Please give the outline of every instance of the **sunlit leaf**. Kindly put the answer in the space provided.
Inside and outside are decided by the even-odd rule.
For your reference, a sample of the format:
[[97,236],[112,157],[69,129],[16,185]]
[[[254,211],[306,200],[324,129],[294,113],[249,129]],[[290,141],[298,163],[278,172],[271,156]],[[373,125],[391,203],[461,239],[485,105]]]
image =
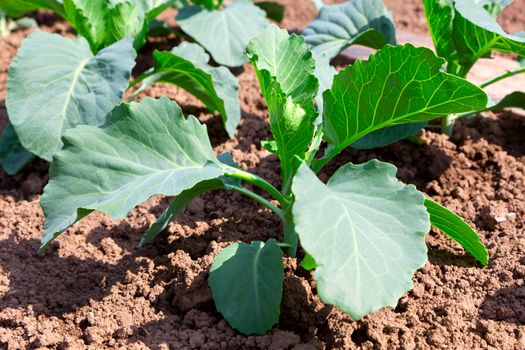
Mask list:
[[293,183],[293,189],[296,199],[293,209],[295,227],[302,245],[315,261],[317,265],[314,277],[317,282],[317,290],[324,302],[335,305],[352,316],[355,321],[367,314],[386,306],[395,306],[399,298],[412,287],[412,275],[427,262],[425,236],[430,228],[429,218],[424,205],[424,197],[414,186],[401,184],[395,177],[396,167],[374,160],[361,165],[348,164],[340,168],[325,185],[306,165],[301,166]]
[[62,151],[58,152],[51,166],[51,179],[44,191],[41,203],[46,219],[45,234],[42,240],[43,248],[61,232],[93,210],[98,210],[106,213],[115,219],[122,219],[136,206],[147,200],[151,196],[159,194],[175,196],[203,181],[217,178],[226,172],[225,167],[216,157],[211,147],[205,127],[194,117],[185,118],[177,104],[165,98],[157,100],[147,98],[138,103],[124,104],[115,108],[108,117],[106,124],[102,127],[80,126],[66,133],[64,139],[66,145]]
[[130,39],[124,39],[101,51],[96,55],[92,54],[88,45],[83,39],[73,40],[59,35],[36,31],[24,41],[9,69],[8,77],[6,106],[10,120],[13,125],[24,148],[44,159],[50,161],[55,152],[62,147],[62,136],[65,131],[78,125],[98,125],[104,122],[106,116],[120,101],[127,86],[136,55]]
[[208,64],[209,57],[199,45],[185,42],[169,51],[155,51],[153,55],[155,62],[155,67],[138,78],[136,82],[141,82],[141,86],[136,95],[152,84],[159,82],[168,83],[181,87],[202,101],[210,111],[219,111],[223,119],[227,131],[232,138],[240,119],[240,104],[237,90],[239,85],[237,80],[229,70],[224,67],[214,67]]
[[214,61],[222,65],[233,67],[242,65],[247,59],[243,52],[250,40],[259,34],[268,23],[265,17],[265,12],[251,2],[243,1],[236,1],[220,10],[210,10],[203,7],[195,6],[188,6],[181,9],[177,17],[177,21],[183,31],[193,38],[207,50],[211,55]]
[[282,252],[275,240],[270,240],[266,243],[255,241],[249,245],[242,243],[236,243],[224,249],[216,256],[210,272],[209,282],[217,308],[232,327],[244,334],[264,334],[272,328],[279,320],[284,274],[282,260]]
[[488,264],[488,252],[481,242],[477,233],[457,215],[433,200],[427,199],[425,201],[425,205],[430,216],[431,224],[439,230],[457,242],[485,266]]

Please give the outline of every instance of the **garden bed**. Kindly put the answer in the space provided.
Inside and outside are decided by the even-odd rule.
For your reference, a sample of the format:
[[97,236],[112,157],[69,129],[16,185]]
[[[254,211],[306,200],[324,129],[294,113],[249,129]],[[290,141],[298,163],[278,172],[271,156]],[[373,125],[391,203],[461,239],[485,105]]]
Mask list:
[[[233,330],[215,309],[207,279],[210,266],[219,249],[235,241],[267,240],[281,231],[278,219],[251,200],[229,192],[211,192],[193,201],[160,237],[141,249],[137,244],[144,232],[170,203],[167,198],[155,197],[137,208],[124,221],[116,222],[101,214],[94,213],[68,230],[42,255],[36,254],[43,229],[43,216],[38,201],[47,179],[48,165],[38,160],[21,174],[11,177],[0,171],[0,345],[8,349],[42,348],[211,349],[453,349],[525,349],[525,189],[525,117],[507,111],[459,122],[451,138],[428,131],[423,132],[424,146],[403,141],[375,151],[345,151],[320,174],[323,181],[340,166],[350,161],[358,163],[375,158],[396,164],[400,180],[412,184],[474,225],[488,249],[491,259],[489,267],[482,268],[454,242],[434,230],[428,235],[429,263],[414,276],[414,289],[403,296],[395,309],[383,309],[356,323],[346,314],[321,302],[310,274],[298,266],[297,259],[286,259],[284,292],[280,325],[264,336],[243,336]],[[258,145],[269,136],[268,115],[253,68],[247,63],[235,72],[240,82],[242,118],[234,139],[228,140],[219,117],[211,115],[198,100],[181,90],[167,85],[155,85],[143,94],[155,97],[167,95],[179,103],[186,114],[193,114],[206,123],[216,152],[230,151],[236,162],[279,185],[279,160]],[[0,41],[0,126],[6,123],[5,99],[6,71],[22,40],[31,30],[15,32]],[[424,15],[419,1],[386,1],[402,29],[424,34]],[[289,1],[283,27],[299,31],[315,17],[315,7],[308,2]],[[525,3],[517,0],[506,12],[504,23],[510,31],[525,27],[524,11],[515,11]],[[43,30],[70,35],[70,28],[54,16],[40,13],[37,18]],[[151,52],[154,47],[170,48],[172,42],[149,43],[144,51]],[[152,63],[142,60],[138,69],[146,68]],[[343,57],[336,62],[345,65],[351,61]]]

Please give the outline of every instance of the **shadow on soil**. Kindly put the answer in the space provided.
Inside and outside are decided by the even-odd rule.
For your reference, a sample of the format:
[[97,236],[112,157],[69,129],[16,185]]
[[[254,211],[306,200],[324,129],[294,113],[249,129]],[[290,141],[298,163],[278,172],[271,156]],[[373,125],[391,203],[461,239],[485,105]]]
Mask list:
[[510,111],[505,111],[492,118],[479,117],[461,121],[456,127],[462,128],[460,137],[456,131],[453,138],[455,143],[461,146],[469,139],[476,141],[482,138],[491,144],[495,144],[500,146],[509,154],[517,158],[525,155],[525,116],[514,113]]
[[525,317],[525,285],[523,281],[519,284],[497,290],[492,296],[487,296],[480,306],[479,314],[480,318],[485,319],[503,322],[514,323],[521,326],[525,320],[522,319]]
[[[12,236],[8,239],[0,242],[0,268],[9,275],[9,290],[0,300],[0,309],[9,308],[26,308],[31,306],[36,313],[59,317],[78,308],[87,304],[90,299],[100,299],[107,295],[112,285],[124,277],[121,273],[121,266],[113,266],[90,259],[80,259],[72,256],[64,257],[58,257],[53,250],[40,257],[36,252],[39,246],[39,241],[32,239],[17,239]],[[125,264],[131,269],[135,268],[129,258],[124,258],[121,265]]]

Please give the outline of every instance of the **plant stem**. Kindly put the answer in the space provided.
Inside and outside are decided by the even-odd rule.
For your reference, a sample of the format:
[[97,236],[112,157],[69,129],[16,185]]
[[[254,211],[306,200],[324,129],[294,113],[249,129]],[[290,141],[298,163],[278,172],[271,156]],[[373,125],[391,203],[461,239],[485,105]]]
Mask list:
[[507,71],[507,72],[488,80],[484,82],[479,85],[480,88],[485,88],[495,83],[504,79],[521,73],[525,73],[525,67],[521,67],[517,69],[512,71]]
[[271,210],[283,220],[285,220],[285,212],[281,209],[279,208],[269,201],[253,192],[241,186],[230,185],[226,185],[227,188],[240,193],[249,197],[263,205]]
[[278,190],[274,186],[264,179],[254,174],[245,171],[240,169],[235,169],[235,171],[229,175],[233,177],[250,183],[266,191],[279,202],[282,208],[286,210],[290,206],[290,201]]
[[296,257],[299,241],[298,235],[295,230],[295,225],[293,221],[292,207],[291,204],[285,212],[283,221],[284,225],[284,234],[285,242],[287,245],[286,250],[286,254],[290,257]]
[[441,118],[441,129],[442,133],[447,135],[450,136],[452,135],[453,128],[454,124],[454,122],[456,118],[454,114],[451,114]]

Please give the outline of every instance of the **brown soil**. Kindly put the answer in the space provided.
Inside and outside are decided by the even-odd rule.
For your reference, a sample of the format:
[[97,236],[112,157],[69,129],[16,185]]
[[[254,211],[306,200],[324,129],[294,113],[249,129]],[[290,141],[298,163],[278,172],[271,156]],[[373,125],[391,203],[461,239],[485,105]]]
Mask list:
[[[429,263],[414,276],[414,290],[402,297],[396,309],[383,309],[356,323],[335,308],[323,304],[316,294],[311,275],[298,267],[295,259],[287,259],[281,323],[265,336],[242,336],[232,330],[216,311],[206,281],[210,264],[220,248],[235,241],[264,240],[281,234],[278,220],[253,202],[236,194],[221,192],[209,193],[194,201],[161,237],[145,248],[139,249],[137,243],[142,234],[169,203],[168,198],[154,198],[140,206],[121,222],[115,222],[101,214],[93,214],[66,232],[41,256],[36,254],[43,225],[43,216],[37,201],[47,180],[47,164],[38,161],[18,176],[10,177],[0,172],[0,348],[11,349],[146,349],[525,349],[525,241],[524,226],[525,204],[525,118],[509,113],[461,122],[452,138],[430,132],[423,133],[424,146],[401,142],[381,150],[367,152],[347,151],[321,174],[324,179],[339,166],[350,161],[358,163],[375,157],[393,163],[399,167],[399,176],[457,212],[477,228],[491,255],[490,267],[482,268],[457,245],[436,231],[428,235]],[[168,95],[176,99],[187,113],[197,115],[207,123],[217,152],[230,151],[238,163],[278,184],[278,159],[260,148],[260,141],[268,137],[267,112],[261,99],[258,84],[250,65],[238,70],[243,117],[235,139],[227,140],[218,117],[209,115],[196,99],[172,87],[156,86],[146,92],[152,96]],[[0,40],[0,101],[5,99],[6,69],[27,31],[22,31]],[[305,1],[290,7],[284,23],[288,28],[302,28],[316,14],[312,5]],[[410,0],[402,8],[393,1],[388,1],[402,24],[416,29],[419,17]],[[51,16],[40,14],[38,18],[45,30],[67,33],[69,27]],[[6,121],[5,104],[0,102],[1,124]]]

